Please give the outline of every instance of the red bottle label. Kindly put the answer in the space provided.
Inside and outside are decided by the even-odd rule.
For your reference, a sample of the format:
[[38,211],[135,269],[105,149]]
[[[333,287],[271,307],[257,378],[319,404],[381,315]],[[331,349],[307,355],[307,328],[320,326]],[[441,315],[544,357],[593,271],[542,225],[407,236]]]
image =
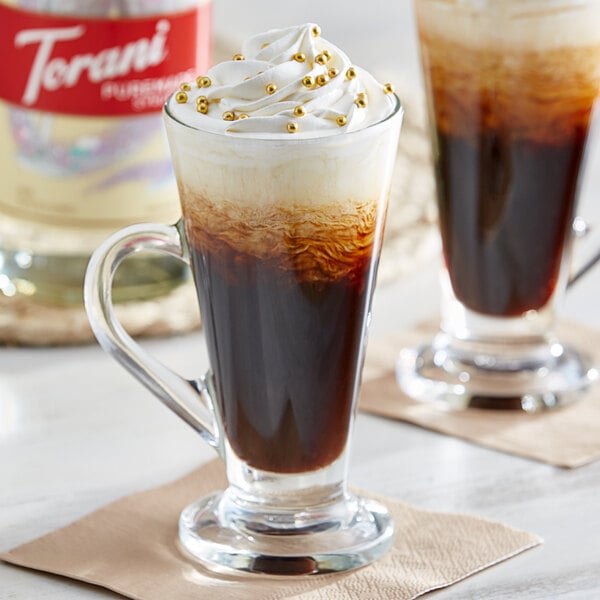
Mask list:
[[26,108],[63,114],[108,116],[142,114],[159,110],[167,97],[181,82],[191,80],[208,69],[211,59],[211,12],[212,4],[208,2],[190,10],[147,17],[122,19],[71,17],[35,13],[0,4],[0,55],[6,67],[0,80],[0,98]]

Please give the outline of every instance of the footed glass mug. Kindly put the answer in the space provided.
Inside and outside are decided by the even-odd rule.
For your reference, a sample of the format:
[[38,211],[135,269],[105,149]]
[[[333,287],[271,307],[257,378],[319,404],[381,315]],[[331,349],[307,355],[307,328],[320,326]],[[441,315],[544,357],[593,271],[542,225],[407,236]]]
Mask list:
[[562,300],[568,279],[576,201],[592,113],[600,90],[600,2],[596,0],[415,0],[422,60],[432,132],[439,215],[444,258],[441,330],[431,343],[401,351],[397,367],[398,383],[410,396],[451,408],[474,407],[534,411],[563,405],[579,397],[598,373],[583,353],[560,342],[554,331],[556,308]]
[[[197,501],[182,512],[179,527],[181,545],[192,555],[210,565],[271,574],[298,574],[340,571],[362,566],[381,556],[392,544],[393,524],[385,507],[349,493],[346,485],[349,447],[389,188],[402,118],[401,105],[396,97],[392,116],[364,129],[316,138],[257,139],[203,131],[178,121],[165,107],[165,120],[181,196],[183,219],[175,226],[143,224],[126,228],[108,239],[92,256],[86,277],[85,298],[90,321],[101,346],[198,432],[225,461],[229,486],[225,491]],[[114,316],[110,283],[119,263],[128,255],[145,250],[162,251],[190,263],[194,276],[212,368],[204,378],[186,381],[148,355],[125,332]]]

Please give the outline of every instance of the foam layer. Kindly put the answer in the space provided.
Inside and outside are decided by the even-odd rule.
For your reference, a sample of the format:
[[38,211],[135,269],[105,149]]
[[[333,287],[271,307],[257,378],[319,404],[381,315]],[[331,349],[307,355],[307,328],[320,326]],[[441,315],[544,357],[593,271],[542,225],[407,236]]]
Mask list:
[[[512,136],[552,144],[571,139],[575,132],[587,130],[600,85],[600,3],[571,3],[564,10],[558,11],[559,3],[545,2],[546,11],[541,12],[539,0],[493,3],[485,13],[463,10],[464,6],[484,3],[441,0],[422,0],[418,5],[423,64],[432,89],[436,125],[440,131],[461,136],[472,136],[483,130],[510,131]],[[576,26],[581,26],[581,36],[575,34]],[[471,36],[466,35],[467,26],[473,28]],[[563,45],[568,38],[571,44]]]
[[594,0],[417,0],[416,7],[420,29],[433,38],[452,40],[462,45],[480,48],[492,48],[508,47],[538,51],[564,47],[596,44],[600,42],[600,3]]
[[332,205],[317,211],[309,204],[288,208],[284,206],[242,207],[230,202],[217,205],[188,191],[183,191],[182,200],[188,241],[192,246],[209,252],[215,261],[220,263],[219,270],[226,275],[231,270],[237,272],[245,261],[259,260],[263,266],[272,265],[282,284],[286,283],[296,286],[300,283],[328,283],[344,279],[350,283],[363,277],[364,265],[370,261],[376,239],[377,221],[383,219],[383,208],[376,199],[345,203],[343,207]]
[[400,114],[396,114],[393,120],[341,136],[327,136],[308,141],[289,136],[282,140],[267,140],[228,136],[201,131],[183,126],[173,119],[166,117],[166,125],[174,164],[181,195],[187,195],[190,189],[196,197],[207,199],[215,205],[231,203],[258,208],[262,206],[312,206],[315,211],[326,205],[335,205],[343,212],[345,203],[361,202],[381,196],[389,183],[398,138]]
[[397,120],[386,122],[342,136],[328,136],[310,140],[270,140],[239,138],[195,130],[166,118],[189,244],[210,253],[220,265],[219,270],[227,275],[241,261],[260,261],[273,266],[283,282],[296,286],[301,282],[330,282],[342,280],[352,283],[364,268],[365,263],[380,246],[380,239],[399,129]]
[[283,280],[297,286],[299,282],[330,282],[342,279],[352,281],[356,272],[379,245],[387,198],[398,128],[381,125],[344,136],[332,136],[304,142],[290,142],[241,139],[232,144],[231,138],[189,129],[170,121],[179,143],[172,145],[188,241],[195,247],[211,249],[211,255],[223,257],[222,272],[228,272],[228,265],[239,260],[257,259],[275,264]]
[[319,27],[312,23],[300,26],[268,31],[253,37],[243,44],[241,53],[232,60],[215,65],[206,75],[184,87],[183,93],[173,95],[168,101],[169,111],[180,122],[208,131],[255,137],[317,137],[358,130],[385,119],[393,110],[395,102],[390,88],[377,82],[368,72],[354,65],[345,53],[321,37]]

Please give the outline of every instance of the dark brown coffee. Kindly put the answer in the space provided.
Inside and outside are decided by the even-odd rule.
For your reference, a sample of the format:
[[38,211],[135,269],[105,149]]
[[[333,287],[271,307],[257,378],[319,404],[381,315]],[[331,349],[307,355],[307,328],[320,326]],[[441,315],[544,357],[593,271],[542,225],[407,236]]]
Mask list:
[[186,228],[212,367],[215,373],[217,403],[229,442],[237,456],[254,468],[280,473],[295,473],[316,470],[333,462],[346,447],[353,404],[358,384],[360,356],[367,315],[369,292],[372,282],[376,205],[369,202],[361,206],[286,208],[215,206],[184,193]]
[[[563,46],[536,51],[520,47],[468,46],[455,39],[445,38],[428,31],[425,13],[420,22],[423,65],[430,87],[432,115],[435,125],[435,162],[441,230],[445,260],[455,297],[469,309],[487,315],[508,317],[543,308],[553,296],[566,246],[569,242],[576,201],[580,169],[593,108],[599,89],[600,46]],[[534,47],[536,31],[531,30],[531,40]],[[480,39],[487,39],[480,30]]]
[[558,145],[511,139],[510,133],[487,130],[475,138],[455,136],[438,131],[439,157],[436,167],[437,181],[444,181],[439,196],[439,210],[445,260],[455,295],[465,306],[480,313],[497,316],[518,316],[529,310],[538,310],[548,303],[556,286],[565,244],[569,237],[573,215],[577,182],[577,169],[583,153],[585,133],[577,132],[572,139]]

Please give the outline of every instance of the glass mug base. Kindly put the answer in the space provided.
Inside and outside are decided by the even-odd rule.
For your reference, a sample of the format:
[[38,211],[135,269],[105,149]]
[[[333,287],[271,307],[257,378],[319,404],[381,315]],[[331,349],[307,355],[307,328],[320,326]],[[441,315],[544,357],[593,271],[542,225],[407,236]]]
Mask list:
[[299,511],[281,509],[272,511],[260,506],[254,507],[237,502],[232,487],[225,491],[203,498],[188,506],[181,514],[179,524],[179,537],[181,545],[186,552],[212,569],[272,575],[301,575],[340,572],[364,566],[383,556],[392,545],[394,532],[391,517],[386,508],[372,500],[346,494],[329,504]]
[[527,345],[520,344],[513,354],[505,347],[496,354],[491,354],[484,344],[478,348],[477,342],[471,342],[468,349],[456,347],[456,342],[448,335],[440,333],[428,344],[401,350],[396,367],[396,377],[401,389],[415,400],[434,403],[438,407],[448,410],[459,410],[469,408],[522,411],[532,413],[565,406],[581,398],[581,394],[598,376],[598,372],[586,355],[555,340]]

